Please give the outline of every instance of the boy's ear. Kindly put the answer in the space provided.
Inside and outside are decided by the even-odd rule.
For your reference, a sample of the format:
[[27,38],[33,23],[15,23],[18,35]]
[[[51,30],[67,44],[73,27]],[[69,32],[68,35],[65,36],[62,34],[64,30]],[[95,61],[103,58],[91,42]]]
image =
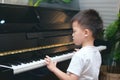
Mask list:
[[90,34],[90,33],[89,29],[84,29],[84,35],[87,36]]

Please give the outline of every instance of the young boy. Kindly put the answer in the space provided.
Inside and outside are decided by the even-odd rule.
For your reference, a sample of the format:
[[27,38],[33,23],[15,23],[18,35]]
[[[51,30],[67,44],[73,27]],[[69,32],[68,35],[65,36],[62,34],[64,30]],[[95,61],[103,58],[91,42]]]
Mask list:
[[99,15],[95,10],[91,9],[88,10],[82,11],[81,11],[72,18],[72,24],[73,32],[72,37],[73,35],[73,41],[75,45],[81,45],[82,47],[81,49],[76,52],[73,56],[69,66],[67,70],[67,73],[62,72],[61,70],[56,67],[56,62],[53,62],[48,55],[45,59],[48,69],[51,71],[61,80],[98,80],[99,72],[101,64],[101,56],[99,51],[94,45],[94,41],[98,36],[101,31],[102,31],[103,27],[103,23],[100,16]]

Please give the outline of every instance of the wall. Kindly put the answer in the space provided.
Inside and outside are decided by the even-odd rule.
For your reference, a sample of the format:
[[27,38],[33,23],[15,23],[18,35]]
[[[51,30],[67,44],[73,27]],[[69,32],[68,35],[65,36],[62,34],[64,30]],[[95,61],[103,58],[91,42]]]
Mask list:
[[119,10],[120,6],[120,1],[118,0],[79,0],[80,11],[81,10],[90,9],[90,8],[94,9],[98,11],[102,17],[104,24],[105,28],[107,26],[117,18],[117,14]]
[[0,0],[0,3],[13,4],[23,5],[27,5],[28,4],[28,0]]

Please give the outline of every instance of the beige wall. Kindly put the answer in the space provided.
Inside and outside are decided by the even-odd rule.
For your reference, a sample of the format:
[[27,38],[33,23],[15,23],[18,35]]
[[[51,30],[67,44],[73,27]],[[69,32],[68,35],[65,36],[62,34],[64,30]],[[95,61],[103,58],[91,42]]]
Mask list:
[[28,0],[0,0],[0,4],[1,3],[14,4],[23,5],[27,5],[28,4]]
[[117,15],[119,11],[120,0],[79,0],[79,1],[80,10],[90,9],[88,8],[94,9],[98,11],[102,17],[104,24],[105,28],[111,23],[115,20],[117,19]]

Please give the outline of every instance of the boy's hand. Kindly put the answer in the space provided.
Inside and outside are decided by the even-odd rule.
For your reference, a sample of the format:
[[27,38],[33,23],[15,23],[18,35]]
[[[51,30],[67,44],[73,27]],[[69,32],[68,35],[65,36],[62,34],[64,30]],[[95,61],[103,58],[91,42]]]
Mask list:
[[46,56],[45,61],[46,64],[48,69],[53,72],[53,70],[55,70],[57,62],[52,61],[50,57],[48,56]]

